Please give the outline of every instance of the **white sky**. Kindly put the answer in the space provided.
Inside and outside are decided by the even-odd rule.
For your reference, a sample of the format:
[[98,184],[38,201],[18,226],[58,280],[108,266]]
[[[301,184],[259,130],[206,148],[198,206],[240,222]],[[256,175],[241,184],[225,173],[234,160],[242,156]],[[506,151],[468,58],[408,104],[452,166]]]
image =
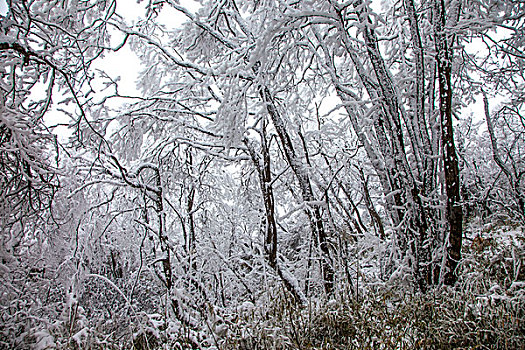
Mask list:
[[5,16],[7,13],[8,7],[6,1],[7,0],[0,0],[0,14]]
[[[141,96],[137,88],[137,81],[140,71],[144,68],[139,59],[131,49],[128,43],[116,52],[107,51],[104,55],[104,58],[95,62],[92,68],[103,70],[109,76],[113,79],[118,81],[118,91],[120,95],[135,96]],[[117,3],[116,13],[120,15],[130,24],[134,24],[144,18],[146,12],[145,7],[147,3],[145,0],[140,3],[135,0],[119,0]],[[184,15],[170,7],[165,6],[157,18],[157,22],[163,24],[169,28],[174,28],[179,26],[187,19]],[[50,125],[69,122],[69,117],[59,111],[55,110],[48,116],[47,123]],[[54,131],[59,137],[60,141],[64,141],[71,135],[70,131],[65,127],[58,127]],[[112,31],[112,46],[117,46],[122,42],[123,35],[116,30]],[[182,0],[181,4],[192,11],[196,10],[200,6],[194,0]],[[109,107],[117,109],[125,103],[132,101],[120,99],[112,99],[109,103]],[[93,81],[93,87],[103,87]],[[103,97],[104,91],[98,96]],[[1,3],[6,0],[0,0]],[[109,91],[113,91],[111,87]]]
[[[124,95],[138,95],[136,83],[139,71],[143,68],[138,58],[131,50],[127,44],[122,49],[117,52],[108,52],[102,61],[97,62],[96,67],[103,70],[114,79],[120,80],[119,88],[119,92]],[[119,0],[117,4],[116,12],[125,18],[131,24],[135,23],[145,16],[145,11],[146,1],[139,2],[136,0]],[[180,26],[186,19],[184,15],[168,6],[165,6],[157,19],[159,23],[163,24],[169,28],[175,28]],[[467,115],[472,113],[475,119],[479,119],[483,110],[482,99],[477,98],[475,103],[471,104],[463,109],[462,113]],[[194,0],[182,0],[181,5],[186,6],[190,11],[194,11],[201,5]],[[0,14],[4,15],[8,12],[7,0],[0,0]],[[388,2],[389,0],[376,1],[373,1],[376,12],[379,11],[383,2]],[[326,100],[322,107],[324,113],[334,107],[333,105],[329,106]],[[119,35],[115,33],[116,41],[119,41]],[[491,103],[495,106],[498,103]],[[332,103],[337,104],[337,100]],[[117,105],[120,103],[115,101]]]
[[[132,51],[127,44],[117,52],[107,52],[103,60],[97,62],[96,67],[104,70],[107,74],[113,78],[120,77],[119,93],[126,95],[137,95],[136,81],[138,77],[139,71],[143,68],[138,58]],[[129,23],[135,23],[145,16],[145,11],[146,2],[144,1],[139,4],[136,0],[126,0],[122,1],[118,1],[116,12],[125,18]],[[186,17],[179,12],[168,6],[164,6],[157,19],[157,22],[162,24],[169,28],[176,28],[186,21]],[[187,6],[191,11],[197,7],[195,2],[190,0],[181,1],[182,6]],[[113,43],[115,46],[120,43],[123,36],[115,31]]]

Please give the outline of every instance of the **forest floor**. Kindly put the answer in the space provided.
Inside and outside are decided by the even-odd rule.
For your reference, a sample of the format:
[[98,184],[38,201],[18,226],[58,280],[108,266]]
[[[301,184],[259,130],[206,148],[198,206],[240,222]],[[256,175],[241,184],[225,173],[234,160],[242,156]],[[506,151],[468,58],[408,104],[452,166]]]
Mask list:
[[469,223],[466,233],[458,283],[453,287],[436,288],[425,294],[409,292],[401,286],[362,287],[359,298],[342,296],[338,300],[320,301],[305,308],[297,307],[289,302],[289,298],[276,295],[272,304],[267,307],[245,310],[230,321],[228,335],[220,347],[227,349],[451,349],[525,349],[525,227],[506,225],[501,223],[483,225],[478,222]]

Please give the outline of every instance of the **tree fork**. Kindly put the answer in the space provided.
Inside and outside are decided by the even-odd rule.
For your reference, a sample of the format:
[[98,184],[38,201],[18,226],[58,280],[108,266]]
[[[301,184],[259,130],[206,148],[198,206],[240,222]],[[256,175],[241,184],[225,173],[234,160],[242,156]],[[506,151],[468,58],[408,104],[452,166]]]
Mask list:
[[[308,174],[304,169],[294,150],[289,134],[285,129],[284,122],[276,107],[268,87],[260,87],[259,92],[262,99],[266,105],[266,108],[281,141],[286,158],[298,181],[303,199],[307,204],[315,199]],[[327,295],[332,294],[334,286],[335,272],[331,263],[329,244],[327,235],[325,231],[320,210],[318,205],[311,205],[311,208],[306,210],[312,232],[316,235],[321,252],[321,271],[323,278],[324,289]]]
[[303,294],[298,288],[282,270],[278,263],[277,250],[278,246],[277,227],[275,213],[275,205],[272,185],[270,156],[267,142],[265,138],[265,120],[263,124],[261,135],[261,156],[256,152],[254,147],[248,139],[244,139],[243,141],[247,148],[253,163],[258,173],[260,187],[265,209],[266,230],[264,240],[264,251],[268,264],[278,275],[286,288],[292,295],[295,301],[306,305],[306,299]]

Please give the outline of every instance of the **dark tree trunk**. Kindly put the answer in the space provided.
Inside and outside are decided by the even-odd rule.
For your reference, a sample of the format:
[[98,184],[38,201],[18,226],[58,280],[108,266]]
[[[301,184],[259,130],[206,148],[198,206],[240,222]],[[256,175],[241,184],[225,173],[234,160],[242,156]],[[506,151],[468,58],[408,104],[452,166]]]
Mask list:
[[458,263],[461,258],[462,236],[462,227],[463,215],[460,203],[460,184],[458,159],[456,151],[453,132],[452,115],[452,95],[451,74],[452,68],[451,64],[452,56],[452,51],[450,47],[452,38],[448,39],[444,31],[446,22],[445,4],[443,0],[434,0],[434,29],[436,52],[437,71],[439,86],[439,108],[441,120],[441,134],[443,149],[443,160],[445,183],[447,200],[446,207],[446,217],[449,231],[448,235],[446,263],[446,270],[444,276],[444,283],[447,285],[453,285],[457,279],[456,268]]
[[278,249],[278,243],[277,226],[275,214],[275,205],[272,185],[271,162],[267,141],[266,140],[265,121],[263,120],[263,125],[261,133],[261,154],[257,153],[254,146],[249,140],[245,139],[244,142],[247,148],[253,163],[257,171],[259,179],[260,187],[265,209],[265,226],[264,249],[266,259],[269,265],[279,276],[283,282],[286,288],[293,296],[296,302],[306,304],[306,299],[302,293],[298,288],[298,285],[293,283],[290,275],[283,272],[283,268],[279,266],[277,253]]
[[325,292],[329,295],[333,292],[335,273],[331,262],[329,244],[327,235],[325,231],[319,206],[314,202],[315,200],[309,176],[303,164],[297,155],[294,148],[288,132],[284,124],[284,121],[276,107],[268,88],[261,87],[260,92],[261,97],[266,105],[268,113],[273,123],[281,142],[287,161],[297,178],[301,192],[303,200],[307,205],[306,213],[309,219],[311,229],[318,241],[321,252],[321,270]]

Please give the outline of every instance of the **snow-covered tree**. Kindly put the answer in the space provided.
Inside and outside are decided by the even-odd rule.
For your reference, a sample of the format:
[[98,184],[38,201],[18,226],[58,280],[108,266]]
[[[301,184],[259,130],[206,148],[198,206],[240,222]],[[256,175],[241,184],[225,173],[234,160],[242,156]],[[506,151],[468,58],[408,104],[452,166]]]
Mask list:
[[[366,300],[362,292],[397,286],[422,293],[463,280],[466,225],[472,214],[502,212],[512,220],[524,218],[523,175],[523,6],[519,1],[463,0],[340,1],[204,0],[197,3],[171,0],[137,1],[138,19],[126,14],[125,0],[11,0],[0,34],[0,193],[1,275],[8,283],[1,285],[1,340],[8,346],[67,347],[119,347],[154,348],[167,343],[170,347],[219,348],[227,343],[226,336],[242,315],[255,318],[257,308],[267,311],[262,318],[280,317],[324,300]],[[104,56],[130,48],[142,64],[129,74],[138,77],[135,92],[131,93],[104,63]],[[478,119],[464,116],[464,108],[478,99],[486,104]],[[278,301],[289,308],[280,313],[270,307]],[[493,107],[489,96],[504,100]],[[519,279],[519,265],[514,262],[514,276]],[[483,51],[472,49],[482,42]]]

